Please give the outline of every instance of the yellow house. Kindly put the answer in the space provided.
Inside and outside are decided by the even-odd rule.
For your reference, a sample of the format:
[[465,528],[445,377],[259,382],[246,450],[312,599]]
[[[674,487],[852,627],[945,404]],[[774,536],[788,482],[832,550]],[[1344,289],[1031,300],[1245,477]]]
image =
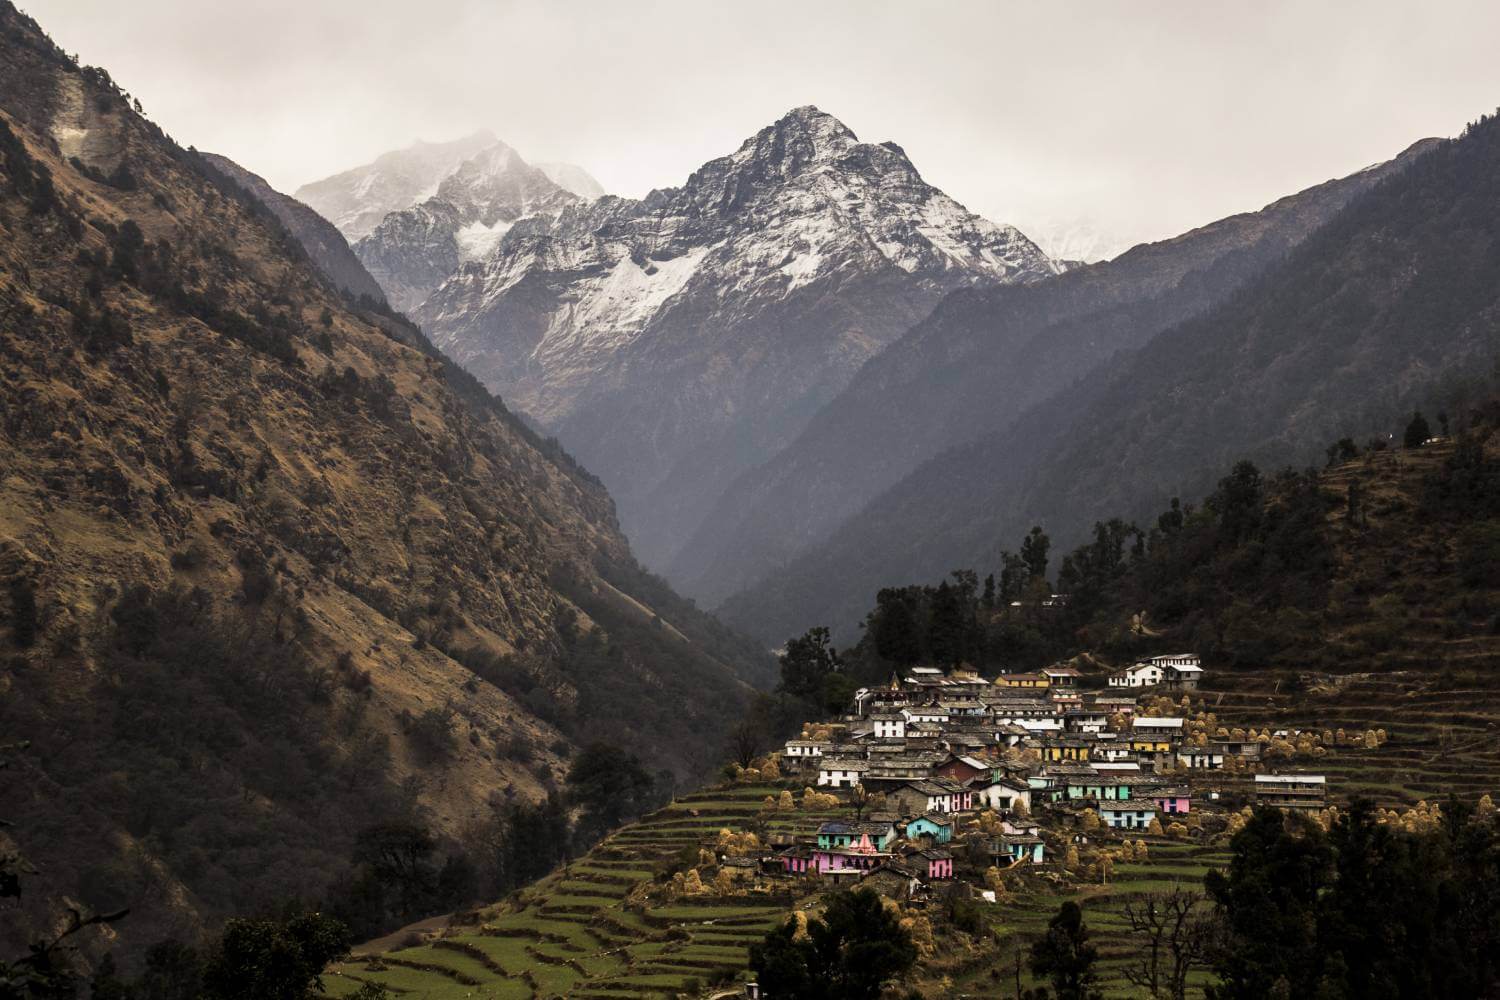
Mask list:
[[1081,741],[1060,741],[1044,745],[1041,749],[1043,761],[1088,761],[1090,757],[1090,747],[1088,743]]
[[996,677],[995,684],[1002,687],[1013,688],[1044,689],[1049,686],[1048,678],[1041,674],[1033,673],[1018,673],[1016,674],[1002,674]]

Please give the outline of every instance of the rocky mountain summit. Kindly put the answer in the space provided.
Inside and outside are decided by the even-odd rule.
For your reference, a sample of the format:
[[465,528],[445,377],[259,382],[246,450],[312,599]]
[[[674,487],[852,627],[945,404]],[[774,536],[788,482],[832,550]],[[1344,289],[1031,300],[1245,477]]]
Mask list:
[[736,151],[705,164],[679,188],[656,190],[640,201],[609,196],[515,224],[484,260],[463,266],[413,315],[447,352],[508,401],[553,431],[611,486],[630,536],[651,563],[661,561],[731,477],[774,453],[877,352],[926,315],[944,294],[961,287],[1033,282],[1060,269],[1017,229],[986,221],[925,181],[898,145],[861,142],[841,121],[813,107],[801,107],[746,140]]
[[436,194],[440,183],[468,159],[497,142],[492,132],[482,130],[455,141],[443,143],[416,142],[405,149],[388,152],[368,163],[298,188],[292,195],[332,222],[352,244],[370,234],[390,212],[409,208]]
[[602,196],[602,187],[583,168],[563,163],[532,165],[487,130],[443,145],[418,143],[407,149],[384,154],[374,162],[300,188],[297,194],[339,227],[354,245],[354,251],[398,310],[410,312],[464,262],[482,259],[515,221],[538,214],[554,214],[570,204]]
[[[1349,201],[1413,162],[1428,146],[1420,143],[1393,160],[1279,199],[1261,210],[1222,219],[1170,240],[1139,246],[1108,262],[1075,268],[1055,281],[956,293],[859,371],[842,393],[811,419],[796,440],[733,484],[664,571],[695,598],[713,606],[741,587],[757,585],[774,594],[781,568],[828,539],[885,491],[914,475],[929,489],[947,493],[979,473],[959,466],[940,479],[916,470],[938,456],[990,433],[1006,430],[1028,408],[1055,396],[1066,402],[1077,381],[1169,327],[1222,302],[1336,216]],[[988,474],[1006,477],[1017,464],[1002,457]],[[872,560],[879,546],[861,548]]]
[[484,257],[517,220],[540,214],[553,214],[581,199],[555,183],[544,172],[526,163],[513,149],[498,142],[465,161],[439,183],[435,195],[410,208],[390,213],[372,232],[355,245],[355,252],[385,290],[395,308],[409,312],[420,306],[427,296],[463,263]]

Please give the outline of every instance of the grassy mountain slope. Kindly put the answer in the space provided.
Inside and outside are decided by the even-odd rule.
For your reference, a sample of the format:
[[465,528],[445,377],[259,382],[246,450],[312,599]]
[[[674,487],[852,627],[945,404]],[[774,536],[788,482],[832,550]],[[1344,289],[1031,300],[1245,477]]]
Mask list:
[[1256,212],[1233,216],[1164,242],[1140,246],[1109,262],[1071,270],[1060,278],[1026,286],[967,291],[950,296],[926,319],[866,364],[845,390],[778,456],[739,479],[669,571],[672,578],[706,600],[718,601],[753,582],[822,539],[875,498],[939,452],[1005,429],[1030,407],[1163,330],[1212,307],[1277,262],[1360,193],[1408,165],[1433,144],[1426,140],[1386,163],[1281,199]]
[[211,165],[244,189],[269,209],[289,232],[297,238],[313,261],[329,280],[356,299],[366,295],[376,302],[385,302],[385,296],[379,285],[363,266],[341,233],[329,222],[308,206],[273,189],[264,179],[223,156],[209,153],[203,155]]
[[1216,309],[1181,323],[1026,413],[1008,430],[938,456],[876,500],[832,537],[770,581],[725,603],[728,620],[766,637],[791,634],[817,621],[851,626],[858,608],[819,602],[837,579],[840,593],[939,575],[973,554],[1013,546],[1028,527],[1039,522],[1068,545],[1082,538],[1090,521],[1114,515],[1142,518],[1159,510],[1170,496],[1206,493],[1217,470],[1246,455],[1269,467],[1313,460],[1331,439],[1389,425],[1399,409],[1429,394],[1447,376],[1488,364],[1495,353],[1497,266],[1496,170],[1500,146],[1493,118],[1440,145],[1360,197],[1289,256]]
[[49,899],[135,907],[121,931],[127,951],[171,934],[190,940],[222,916],[318,895],[364,824],[413,816],[453,839],[508,799],[544,796],[578,742],[605,737],[686,779],[714,764],[723,718],[736,712],[767,667],[758,654],[637,566],[602,487],[439,356],[415,329],[388,314],[357,310],[314,267],[295,237],[213,168],[136,115],[104,71],[78,67],[9,3],[0,3],[0,615],[0,734],[34,748],[0,777],[12,831],[41,870],[3,941],[13,947],[56,921]]

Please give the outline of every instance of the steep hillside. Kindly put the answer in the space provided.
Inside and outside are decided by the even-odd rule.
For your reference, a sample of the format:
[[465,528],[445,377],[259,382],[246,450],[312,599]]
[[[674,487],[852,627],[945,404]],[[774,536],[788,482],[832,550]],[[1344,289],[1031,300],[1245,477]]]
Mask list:
[[1039,522],[1067,544],[1080,540],[1093,520],[1116,515],[1141,518],[1161,508],[1171,496],[1206,493],[1212,472],[1243,456],[1269,467],[1313,461],[1331,439],[1389,426],[1399,410],[1423,399],[1448,375],[1488,366],[1495,352],[1497,264],[1495,168],[1500,152],[1492,119],[1444,142],[1360,197],[1281,262],[1215,309],[1163,331],[1143,346],[1028,411],[1010,429],[931,459],[775,578],[726,604],[729,619],[764,636],[793,634],[810,622],[832,620],[851,627],[859,609],[818,603],[834,582],[870,590],[888,583],[938,576],[975,553],[1010,544]]
[[8,954],[57,919],[47,900],[134,906],[122,942],[129,951],[171,934],[190,941],[222,916],[319,896],[367,824],[414,818],[454,841],[504,804],[545,796],[578,742],[605,738],[686,779],[715,763],[723,726],[767,667],[756,653],[636,566],[603,487],[440,356],[416,329],[386,312],[359,310],[314,268],[297,239],[237,185],[134,113],[104,70],[77,67],[8,2],[0,2],[0,609],[0,742],[32,740],[32,751],[0,774],[11,830],[42,872],[4,932]]
[[1135,248],[1111,262],[1073,270],[1056,281],[953,295],[925,321],[873,359],[781,454],[737,480],[667,572],[698,599],[713,604],[750,585],[819,542],[876,497],[935,455],[1008,427],[1021,414],[1122,352],[1138,347],[1159,332],[1222,301],[1329,220],[1350,199],[1411,162],[1432,144],[1419,143],[1393,161],[1279,200],[1260,211],[1228,218],[1171,240]]
[[1053,275],[1058,268],[1017,230],[983,220],[925,182],[897,145],[862,143],[841,122],[811,107],[795,109],[745,142],[736,152],[705,164],[679,188],[656,191],[640,201],[609,197],[512,228],[485,262],[464,266],[415,315],[439,345],[489,386],[551,430],[610,486],[630,537],[650,565],[661,566],[737,474],[771,456],[847,383],[859,366],[927,314],[943,295],[958,287],[1031,281]]
[[[971,662],[983,670],[1032,669],[1083,653],[1118,663],[1165,650],[1193,650],[1215,669],[1398,673],[1487,672],[1500,664],[1500,389],[1500,366],[1483,378],[1461,382],[1437,399],[1449,430],[1418,448],[1388,446],[1383,435],[1364,448],[1345,439],[1329,449],[1324,469],[1266,474],[1244,460],[1218,472],[1217,484],[1200,499],[1173,503],[1150,518],[1109,518],[1096,526],[1092,540],[1070,551],[1051,549],[1044,591],[1068,593],[1069,601],[1040,611],[1034,604],[1036,585],[1014,561],[981,591],[974,577],[957,576],[940,585],[880,591],[868,612],[864,637],[844,658],[856,681],[874,683],[909,662]],[[986,556],[976,549],[966,566]]]
[[216,169],[241,187],[270,210],[281,224],[297,239],[311,260],[333,284],[356,299],[366,295],[377,303],[386,301],[380,286],[364,267],[337,228],[308,206],[275,190],[262,178],[225,157],[209,153],[202,156]]

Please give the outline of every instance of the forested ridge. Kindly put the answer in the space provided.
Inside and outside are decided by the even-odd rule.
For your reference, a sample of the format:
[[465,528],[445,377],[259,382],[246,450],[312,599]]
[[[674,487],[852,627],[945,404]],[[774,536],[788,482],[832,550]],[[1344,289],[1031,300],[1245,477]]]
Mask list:
[[1493,670],[1500,658],[1500,486],[1500,370],[1451,384],[1428,413],[1408,413],[1392,433],[1330,442],[1321,467],[1265,472],[1248,460],[1239,462],[1201,500],[1175,498],[1156,517],[1143,522],[1116,517],[1095,523],[1090,543],[1060,553],[1040,524],[999,553],[998,564],[954,571],[938,583],[882,588],[863,622],[860,638],[840,653],[847,684],[880,682],[894,669],[919,664],[978,667],[984,673],[1031,669],[1074,656],[1101,683],[1104,668],[1158,652],[1193,651],[1217,666],[1303,670]]
[[4,924],[2,961],[66,927],[69,904],[88,914],[130,908],[129,918],[68,937],[92,961],[108,951],[134,975],[155,942],[205,946],[227,919],[324,904],[360,935],[507,890],[543,872],[600,833],[596,806],[568,777],[584,749],[603,745],[629,793],[606,812],[626,817],[717,765],[722,718],[737,714],[768,665],[764,653],[702,614],[635,562],[602,486],[436,351],[418,329],[374,301],[351,299],[315,269],[301,245],[261,204],[199,155],[166,137],[104,70],[78,66],[8,2],[0,5],[0,664],[0,742],[13,748],[0,775],[0,853],[26,857],[22,896]]
[[1500,162],[1500,118],[1481,117],[1459,138],[1441,141],[1348,203],[1337,215],[1226,301],[1165,330],[1020,415],[1012,427],[936,456],[869,505],[827,540],[775,573],[773,584],[737,595],[722,607],[727,621],[772,637],[826,623],[847,639],[864,600],[853,595],[906,579],[931,578],[979,557],[992,560],[1033,524],[1043,523],[1067,547],[1087,538],[1093,522],[1117,516],[1144,522],[1172,498],[1207,494],[1227,468],[1243,457],[1268,470],[1317,461],[1327,442],[1348,435],[1363,438],[1443,393],[1444,382],[1490,366],[1497,352],[1500,235],[1495,166]]

